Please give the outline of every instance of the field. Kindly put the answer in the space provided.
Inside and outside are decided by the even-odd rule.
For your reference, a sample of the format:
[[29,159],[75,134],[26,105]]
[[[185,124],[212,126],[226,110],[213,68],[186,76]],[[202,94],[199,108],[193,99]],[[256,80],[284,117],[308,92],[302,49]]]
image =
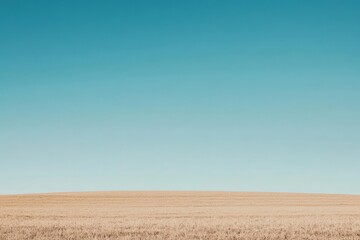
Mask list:
[[66,193],[0,196],[0,240],[31,239],[138,239],[175,239],[179,240],[192,239],[277,239],[314,239],[318,240],[345,239],[360,240],[360,195],[331,195],[309,194],[264,193],[216,192],[95,192],[93,193]]

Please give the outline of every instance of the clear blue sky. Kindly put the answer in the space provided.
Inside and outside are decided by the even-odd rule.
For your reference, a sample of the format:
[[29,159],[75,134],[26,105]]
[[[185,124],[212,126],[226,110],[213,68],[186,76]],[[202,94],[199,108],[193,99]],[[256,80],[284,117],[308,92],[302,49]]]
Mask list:
[[0,193],[108,190],[206,190],[360,193],[360,1],[266,1],[19,1],[5,0],[0,2]]

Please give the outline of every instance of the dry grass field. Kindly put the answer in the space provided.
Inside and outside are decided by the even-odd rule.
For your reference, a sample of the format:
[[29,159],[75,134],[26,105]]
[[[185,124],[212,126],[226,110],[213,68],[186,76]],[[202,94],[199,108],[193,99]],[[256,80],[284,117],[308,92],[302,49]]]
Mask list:
[[211,240],[216,239],[307,239],[326,240],[337,239],[360,240],[360,195],[335,195],[267,193],[207,192],[99,192],[97,193],[67,193],[0,196],[0,240],[31,239],[129,239],[207,239]]

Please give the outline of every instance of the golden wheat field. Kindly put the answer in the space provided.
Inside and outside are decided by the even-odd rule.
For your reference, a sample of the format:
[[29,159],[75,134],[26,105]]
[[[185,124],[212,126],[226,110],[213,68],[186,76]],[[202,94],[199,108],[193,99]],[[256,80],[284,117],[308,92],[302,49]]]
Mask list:
[[327,239],[337,239],[360,240],[360,195],[290,194],[282,193],[199,192],[96,192],[92,193],[68,193],[17,195],[0,196],[0,240],[31,239],[149,239],[250,239]]

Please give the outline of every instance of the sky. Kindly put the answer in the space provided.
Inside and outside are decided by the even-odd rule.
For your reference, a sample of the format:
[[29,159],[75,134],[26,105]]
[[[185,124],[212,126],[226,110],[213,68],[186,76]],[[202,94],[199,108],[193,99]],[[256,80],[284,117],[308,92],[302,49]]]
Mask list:
[[360,2],[348,0],[260,1],[201,0],[193,1],[110,1],[38,1],[1,0],[0,5],[0,194],[75,191],[144,190],[197,190],[331,193],[360,194]]

